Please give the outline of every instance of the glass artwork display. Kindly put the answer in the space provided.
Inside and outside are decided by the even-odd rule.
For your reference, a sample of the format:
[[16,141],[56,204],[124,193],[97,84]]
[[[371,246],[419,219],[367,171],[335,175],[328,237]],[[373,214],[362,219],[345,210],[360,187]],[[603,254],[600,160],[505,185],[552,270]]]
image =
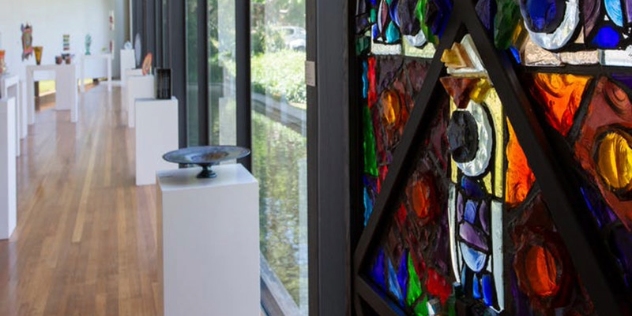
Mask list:
[[22,60],[28,59],[28,57],[30,57],[33,52],[33,48],[32,43],[33,39],[32,34],[32,27],[28,23],[26,24],[22,24],[21,27],[22,37],[21,35],[22,47]]
[[220,146],[200,146],[183,148],[166,153],[163,155],[163,159],[169,162],[181,164],[193,164],[201,166],[202,170],[196,177],[202,179],[209,178],[213,178],[218,177],[216,173],[210,169],[211,166],[218,164],[223,161],[239,159],[247,156],[251,153],[249,149],[237,146],[231,146],[224,145]]
[[[361,64],[362,162],[363,214],[355,214],[362,219],[372,242],[359,252],[364,256],[356,277],[366,281],[395,314],[418,315],[456,315],[458,311],[471,315],[597,315],[600,293],[593,290],[577,245],[569,242],[567,216],[553,207],[547,183],[552,177],[568,176],[577,218],[582,222],[574,233],[585,234],[588,226],[597,228],[587,239],[603,247],[604,260],[613,263],[611,270],[600,273],[611,274],[632,292],[632,185],[632,75],[624,68],[632,66],[632,2],[625,0],[473,0],[471,17],[457,17],[461,28],[445,43],[444,30],[456,30],[447,21],[454,9],[452,1],[357,0],[355,21],[356,55]],[[530,108],[519,109],[532,116],[522,121],[515,105],[524,101],[507,99],[507,91],[522,92]],[[552,176],[531,165],[529,159],[541,166],[545,158],[563,171]],[[429,83],[433,85],[432,97],[424,104],[414,102]],[[467,32],[490,39],[481,57],[474,38]],[[550,143],[553,157],[538,157],[535,147],[543,147]],[[403,162],[393,164],[400,142],[405,144]],[[442,62],[445,73],[431,75],[436,62]],[[503,71],[517,76],[515,80],[497,80]],[[487,61],[503,58],[508,62],[486,67]],[[386,201],[379,210],[374,210],[376,200]],[[363,297],[372,308],[384,308]],[[404,128],[411,120],[416,128]],[[481,28],[482,32],[472,32],[471,27]],[[488,53],[495,48],[499,56]]]

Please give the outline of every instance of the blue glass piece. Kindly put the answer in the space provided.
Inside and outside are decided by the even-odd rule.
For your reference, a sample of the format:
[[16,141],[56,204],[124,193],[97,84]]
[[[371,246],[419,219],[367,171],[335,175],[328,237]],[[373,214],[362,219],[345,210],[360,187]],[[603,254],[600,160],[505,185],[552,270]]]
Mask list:
[[408,265],[407,267],[408,259],[408,252],[406,249],[401,256],[397,273],[397,278],[399,286],[401,290],[402,298],[401,305],[404,305],[404,299],[407,295],[408,283]]
[[379,286],[383,289],[386,289],[385,274],[384,268],[385,266],[385,255],[384,251],[381,247],[378,251],[378,253],[373,265],[369,273],[373,281]]
[[484,197],[484,191],[478,183],[474,180],[469,177],[463,176],[461,180],[461,186],[465,191],[465,196],[469,198],[471,198],[480,199]]
[[472,287],[472,294],[474,299],[478,299],[482,298],[480,282],[477,275],[475,274],[472,281],[473,282]]
[[372,27],[372,37],[374,41],[378,39],[380,35],[380,33],[379,28],[377,24],[374,24]]
[[468,200],[466,203],[465,208],[464,219],[468,222],[472,224],[476,223],[477,215],[478,202],[472,200]]
[[371,5],[373,6],[377,6],[378,2],[378,0],[370,0]]
[[365,59],[362,64],[363,69],[362,78],[362,95],[364,99],[368,98],[369,83],[368,76],[368,63]]
[[494,293],[494,285],[493,280],[491,275],[487,274],[486,274],[482,276],[482,285],[483,299],[486,305],[489,306],[493,306],[495,300]]
[[604,0],[606,12],[611,21],[617,25],[618,26],[622,27],[623,25],[623,15],[621,3],[621,0]]
[[392,22],[389,22],[386,28],[385,37],[386,35],[386,43],[391,43],[389,44],[395,43],[399,41],[401,36],[399,30],[395,24],[391,21]]
[[513,46],[512,46],[509,48],[512,56],[516,62],[518,64],[522,64],[521,60],[520,53],[519,49]]
[[525,0],[519,1],[521,12],[524,18],[525,23],[530,30],[535,32],[552,33],[559,27],[564,17],[564,14],[566,10],[566,4],[565,0]]
[[599,48],[608,49],[613,49],[618,47],[621,40],[621,35],[616,29],[609,25],[604,25],[600,27],[591,43]]
[[368,190],[367,187],[364,187],[364,210],[365,208],[364,217],[364,226],[366,226],[367,225],[373,211],[373,207],[374,203]]
[[483,200],[480,205],[478,213],[479,218],[480,222],[480,225],[487,234],[491,233],[490,232],[490,213],[488,204],[488,200]]
[[431,27],[432,33],[439,37],[441,37],[447,25],[450,15],[452,11],[453,5],[451,0],[430,0],[430,4],[434,5],[436,9],[435,13],[430,10],[429,9],[429,13],[432,13],[430,17],[427,17],[429,23]]
[[467,270],[465,266],[464,266],[462,267],[461,268],[461,284],[462,288],[467,288],[468,279],[467,276]]
[[473,270],[475,272],[480,272],[484,268],[487,257],[487,254],[484,253],[471,248],[466,244],[460,241],[460,247],[462,254],[464,260],[469,269]]
[[496,14],[496,0],[480,0],[476,5],[475,9],[480,20],[484,27],[490,32],[493,28],[493,24],[494,18]]
[[389,13],[391,18],[397,26],[401,27],[401,26],[398,13],[398,0],[392,0],[392,1],[389,5]]
[[388,261],[388,285],[389,291],[397,300],[399,302],[403,305],[404,299],[401,289],[399,285],[396,272],[390,259]]

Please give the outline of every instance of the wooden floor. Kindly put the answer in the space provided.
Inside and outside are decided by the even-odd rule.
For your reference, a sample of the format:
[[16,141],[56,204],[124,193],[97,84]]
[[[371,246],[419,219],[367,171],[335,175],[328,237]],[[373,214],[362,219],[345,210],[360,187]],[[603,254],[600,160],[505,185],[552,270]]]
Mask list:
[[36,117],[36,124],[29,126],[28,138],[21,141],[22,156],[17,159],[18,175],[18,227],[9,241],[0,241],[0,315],[159,315],[162,303],[158,283],[155,186],[136,187],[134,181],[134,130],[126,127],[127,113],[120,108],[120,88],[116,87],[109,93],[103,84],[79,95],[79,122],[71,124],[69,111],[41,110]]

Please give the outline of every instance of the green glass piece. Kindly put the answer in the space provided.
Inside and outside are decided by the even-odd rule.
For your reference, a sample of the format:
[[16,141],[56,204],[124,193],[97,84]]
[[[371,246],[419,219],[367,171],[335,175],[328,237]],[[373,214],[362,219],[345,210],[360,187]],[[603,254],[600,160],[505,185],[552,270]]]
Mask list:
[[427,306],[428,299],[427,296],[423,296],[425,297],[420,301],[418,303],[415,307],[414,310],[414,314],[417,316],[429,316],[429,314]]
[[496,47],[500,49],[508,49],[512,42],[513,34],[521,16],[519,6],[515,0],[497,0],[497,13],[494,20],[494,42]]
[[363,142],[364,152],[364,172],[372,176],[377,177],[378,173],[376,151],[376,144],[373,127],[372,117],[371,112],[368,106],[363,106],[364,136]]
[[421,287],[421,283],[418,275],[414,267],[414,264],[411,256],[409,252],[408,257],[408,262],[407,262],[409,278],[407,295],[406,298],[406,305],[410,307],[414,304],[416,300],[420,297],[423,292]]
[[421,0],[417,2],[417,6],[415,11],[416,15],[420,22],[420,26],[422,31],[426,37],[429,43],[430,42],[438,45],[438,39],[432,32],[428,26],[426,17],[427,13],[428,3],[429,0]]
[[370,38],[367,36],[362,36],[357,39],[356,44],[356,56],[360,56],[364,54],[364,52],[368,51],[370,47]]
[[372,24],[376,23],[376,17],[377,15],[376,10],[375,8],[371,8],[370,11],[370,17],[369,22]]

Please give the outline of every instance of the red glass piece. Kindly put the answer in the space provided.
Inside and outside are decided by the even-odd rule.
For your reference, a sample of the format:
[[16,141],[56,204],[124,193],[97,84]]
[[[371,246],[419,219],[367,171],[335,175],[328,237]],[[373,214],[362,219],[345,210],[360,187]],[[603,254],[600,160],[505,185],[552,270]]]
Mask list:
[[396,214],[395,218],[398,225],[403,228],[406,221],[407,216],[407,212],[406,208],[404,204],[400,204],[400,206]]
[[368,99],[368,103],[369,107],[373,107],[377,101],[377,94],[376,71],[376,61],[375,57],[369,57],[367,61],[368,65],[368,71],[367,75],[369,83]]
[[539,73],[534,75],[534,83],[531,89],[534,96],[544,108],[548,123],[563,135],[566,136],[572,126],[575,113],[581,102],[586,85],[589,81],[590,77],[572,75],[568,74],[559,74]]
[[480,79],[474,78],[463,78],[455,77],[449,76],[451,77],[446,77],[440,78],[441,83],[445,89],[452,98],[458,108],[464,108],[468,106],[470,92],[472,91]]
[[574,144],[575,156],[585,171],[596,185],[606,201],[628,230],[632,229],[632,201],[629,197],[629,192],[623,195],[612,190],[599,173],[597,169],[596,153],[606,132],[617,130],[621,133],[632,130],[632,104],[626,92],[606,77],[601,77],[596,87],[578,136]]
[[445,278],[434,269],[429,267],[427,270],[427,278],[425,284],[426,289],[431,295],[439,297],[442,304],[445,304],[452,291],[451,284],[448,283]]

